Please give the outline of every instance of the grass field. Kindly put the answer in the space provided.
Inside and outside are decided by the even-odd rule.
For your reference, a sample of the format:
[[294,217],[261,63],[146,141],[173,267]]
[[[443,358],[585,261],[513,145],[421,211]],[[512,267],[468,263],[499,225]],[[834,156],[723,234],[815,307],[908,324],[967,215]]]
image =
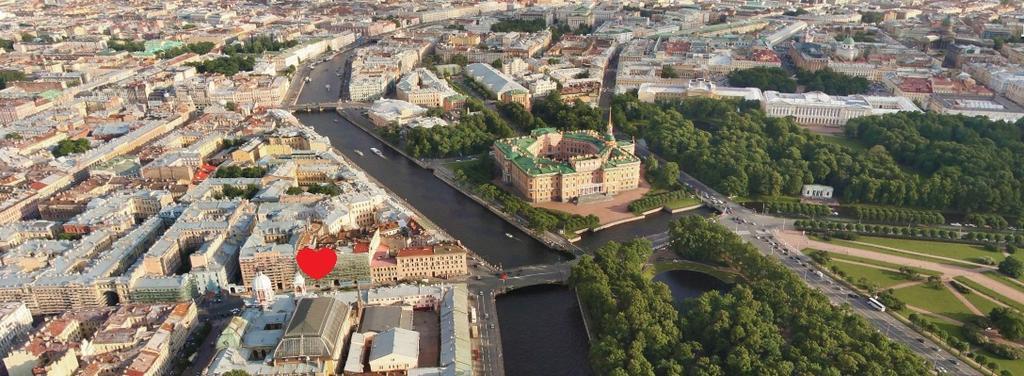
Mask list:
[[862,278],[872,282],[882,288],[887,288],[891,286],[909,281],[901,274],[887,270],[883,270],[862,265],[848,263],[846,262],[833,260],[829,265],[835,267],[846,274],[850,279],[855,280]]
[[967,244],[903,239],[886,238],[865,236],[860,236],[857,241],[872,244],[932,255],[957,259],[972,262],[979,262],[983,257],[987,257],[991,258],[997,262],[1001,261],[1004,257],[1001,252],[994,252],[986,251],[979,246]]
[[984,294],[994,299],[1024,312],[1024,304],[1015,301],[975,282],[969,279],[962,277],[954,277],[955,280],[964,284],[979,293]]
[[936,288],[929,287],[925,285],[917,285],[895,290],[894,295],[901,300],[910,305],[957,320],[964,321],[975,315],[948,290],[944,287]]
[[[837,253],[830,253],[829,256],[833,259],[854,261],[868,264],[887,268],[896,269],[902,266],[902,265],[866,258]],[[941,273],[936,271],[917,268],[910,268],[925,276],[932,275],[941,275]]]
[[482,161],[479,159],[468,160],[459,162],[452,162],[445,165],[454,172],[457,171],[461,171],[467,178],[467,183],[473,186],[491,181],[493,177],[490,169],[483,165]]
[[997,280],[1006,285],[1019,291],[1024,292],[1024,287],[1019,283],[1015,282],[1012,278],[1000,273],[996,271],[988,271],[983,273],[991,278],[992,278]]
[[[839,239],[833,239],[825,242],[874,252],[882,253],[927,261],[950,265],[953,265],[967,267],[976,267],[976,265],[970,264],[956,260],[941,259],[933,257],[911,254],[904,252],[894,251],[889,249],[881,248],[867,244],[861,244]],[[820,238],[816,237],[811,237],[813,240],[824,241]]]
[[977,292],[974,292],[966,294],[962,294],[969,302],[982,312],[986,314],[990,312],[993,309],[1000,306],[990,300],[983,297]]

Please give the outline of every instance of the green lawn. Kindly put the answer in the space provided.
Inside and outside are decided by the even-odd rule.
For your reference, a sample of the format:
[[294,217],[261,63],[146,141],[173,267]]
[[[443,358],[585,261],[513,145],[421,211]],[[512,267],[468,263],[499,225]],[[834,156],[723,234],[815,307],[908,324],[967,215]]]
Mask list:
[[[881,248],[867,244],[861,244],[839,239],[832,238],[834,239],[824,242],[875,252],[888,254],[927,261],[950,265],[953,265],[967,267],[977,267],[975,265],[955,260],[940,259],[927,256],[922,256]],[[811,237],[813,240],[824,241],[820,238],[816,237]],[[868,237],[862,237],[858,239],[864,239]],[[861,242],[865,240],[857,240]]]
[[964,305],[948,290],[944,287],[936,288],[932,288],[922,284],[898,289],[894,291],[895,296],[909,305],[910,305],[954,319],[962,321],[966,320],[973,316],[973,313]]
[[445,165],[454,172],[457,171],[461,171],[467,177],[467,184],[474,186],[489,182],[493,179],[492,172],[487,166],[483,166],[482,160],[479,158],[475,159],[458,162],[452,162]]
[[991,258],[997,262],[1001,261],[1004,257],[1001,252],[994,252],[986,251],[979,246],[967,244],[917,240],[861,236],[857,241],[883,246],[932,255],[957,259],[972,262],[979,262],[983,257],[987,257]]
[[1024,304],[1015,301],[975,282],[967,278],[960,276],[956,277],[953,279],[966,285],[972,289],[977,293],[981,293],[1001,302],[1007,305],[1015,308],[1024,312]]
[[970,293],[966,294],[962,294],[969,302],[982,312],[986,314],[990,312],[993,309],[1000,306],[990,300],[983,297],[978,293],[975,290]]
[[901,274],[887,270],[883,270],[866,266],[838,261],[833,260],[829,265],[835,267],[846,274],[848,278],[854,281],[863,278],[873,283],[882,288],[887,288],[891,286],[909,281]]
[[1024,292],[1024,286],[1014,280],[1010,277],[996,271],[988,271],[983,273],[991,278],[992,278],[997,280],[1006,285],[1019,291]]
[[[855,261],[887,268],[898,269],[901,265],[872,259],[837,253],[829,253],[829,256],[833,259]],[[941,273],[936,271],[917,268],[910,268],[925,276],[932,275],[941,275]]]

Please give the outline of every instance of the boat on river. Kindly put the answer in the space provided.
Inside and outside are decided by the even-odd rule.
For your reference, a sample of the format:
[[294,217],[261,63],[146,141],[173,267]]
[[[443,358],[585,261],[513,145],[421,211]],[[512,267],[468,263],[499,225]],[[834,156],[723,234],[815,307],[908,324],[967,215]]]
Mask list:
[[360,156],[364,156],[364,154],[361,150],[355,149],[354,148],[354,152]]
[[382,158],[384,158],[384,156],[381,151],[380,149],[373,147],[374,148],[370,148],[371,152]]

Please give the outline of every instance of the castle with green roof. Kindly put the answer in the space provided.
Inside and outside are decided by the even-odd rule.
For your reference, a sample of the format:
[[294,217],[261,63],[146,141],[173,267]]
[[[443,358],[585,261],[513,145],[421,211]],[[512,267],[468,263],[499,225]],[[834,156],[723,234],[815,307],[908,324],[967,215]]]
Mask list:
[[638,188],[640,179],[641,161],[635,154],[635,145],[633,141],[615,140],[610,120],[606,133],[602,134],[591,130],[559,132],[556,128],[542,128],[533,130],[529,136],[502,139],[495,142],[493,149],[496,161],[500,168],[502,181],[514,187],[517,192],[530,202],[573,201],[581,197],[604,195],[608,196]]

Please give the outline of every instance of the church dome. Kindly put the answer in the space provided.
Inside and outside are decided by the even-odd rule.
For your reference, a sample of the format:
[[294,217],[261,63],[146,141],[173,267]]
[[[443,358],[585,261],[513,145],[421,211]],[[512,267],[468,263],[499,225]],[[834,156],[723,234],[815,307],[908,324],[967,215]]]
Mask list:
[[261,272],[257,272],[257,274],[254,279],[252,286],[254,290],[260,291],[265,290],[273,290],[272,282],[271,282],[270,278]]

